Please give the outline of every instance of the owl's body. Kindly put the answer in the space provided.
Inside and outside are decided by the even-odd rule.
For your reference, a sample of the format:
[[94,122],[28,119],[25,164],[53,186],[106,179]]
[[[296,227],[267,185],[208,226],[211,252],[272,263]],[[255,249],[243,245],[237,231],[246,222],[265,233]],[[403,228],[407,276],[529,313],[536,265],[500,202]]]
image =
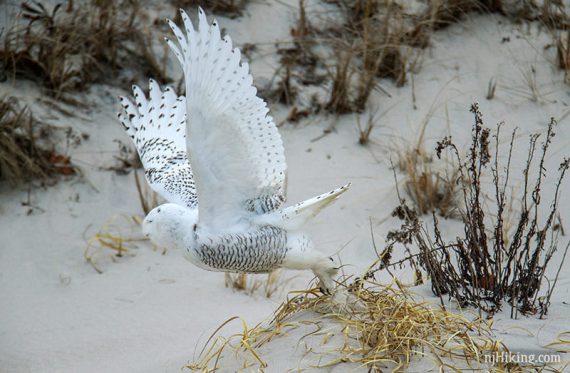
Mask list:
[[256,273],[267,273],[282,266],[289,250],[286,230],[275,227],[265,226],[248,231],[236,233],[226,233],[210,235],[197,235],[197,246],[187,251],[187,255],[192,256],[211,270]]
[[151,79],[148,99],[139,87],[133,87],[135,103],[122,96],[123,111],[119,117],[136,146],[145,170],[145,176],[152,188],[170,202],[151,211],[143,223],[143,232],[159,245],[181,249],[192,263],[206,270],[255,273],[268,272],[278,268],[311,269],[319,278],[324,289],[331,290],[336,269],[331,259],[313,248],[312,242],[302,230],[303,224],[347,190],[348,185],[284,209],[286,164],[281,138],[264,102],[257,96],[247,64],[240,61],[239,49],[232,49],[230,36],[221,37],[217,23],[208,24],[205,14],[199,9],[200,28],[195,30],[188,16],[181,10],[185,33],[169,20],[178,43],[166,40],[183,67],[186,84],[186,96],[177,96],[171,88],[162,89]]

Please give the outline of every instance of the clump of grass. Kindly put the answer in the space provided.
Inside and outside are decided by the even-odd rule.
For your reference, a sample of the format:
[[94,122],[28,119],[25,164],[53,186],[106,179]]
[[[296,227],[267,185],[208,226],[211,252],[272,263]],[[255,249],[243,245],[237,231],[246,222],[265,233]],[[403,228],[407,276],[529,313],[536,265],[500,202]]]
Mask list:
[[289,280],[283,281],[282,276],[282,270],[275,270],[265,275],[264,279],[258,275],[254,274],[254,275],[243,273],[225,273],[225,286],[244,293],[250,296],[253,296],[261,291],[266,298],[271,298],[279,289],[283,289],[284,286]]
[[394,2],[385,2],[374,0],[360,0],[362,1],[345,2],[341,7],[346,13],[346,22],[336,30],[341,32],[332,38],[332,42],[335,48],[344,52],[337,53],[335,72],[332,80],[333,88],[330,94],[326,107],[329,111],[339,114],[364,111],[367,105],[368,98],[377,85],[376,78],[388,78],[393,80],[398,87],[404,85],[409,67],[409,57],[412,52],[411,45],[405,35],[407,30],[402,8]]
[[[472,133],[472,143],[467,157],[464,161],[455,145],[449,137],[438,143],[437,151],[438,157],[446,149],[450,149],[460,165],[459,172],[464,209],[461,214],[464,224],[464,235],[453,241],[445,241],[441,236],[436,217],[433,233],[435,239],[431,238],[415,213],[402,200],[396,214],[404,223],[399,231],[392,233],[392,242],[399,242],[405,245],[414,244],[419,248],[419,254],[415,256],[430,277],[433,293],[440,297],[449,296],[458,300],[462,306],[470,305],[491,314],[501,310],[504,301],[510,303],[511,317],[516,318],[518,313],[546,315],[558,276],[552,281],[546,277],[546,271],[559,245],[560,227],[556,224],[558,213],[558,203],[566,171],[570,168],[570,158],[564,158],[559,167],[559,174],[552,181],[556,187],[550,197],[550,206],[543,212],[543,185],[549,180],[545,166],[545,160],[555,132],[555,120],[550,121],[541,146],[538,133],[530,137],[528,155],[523,168],[523,189],[521,195],[515,195],[509,187],[512,155],[516,130],[512,134],[506,163],[500,164],[498,151],[499,147],[500,124],[494,134],[484,124],[478,105],[474,104],[471,109],[475,117]],[[482,176],[490,169],[493,179],[495,202],[492,215],[484,206],[484,193],[481,186]],[[514,223],[504,223],[512,200],[521,202],[520,214]],[[562,260],[558,265],[560,270],[570,246],[570,242],[565,247]],[[489,149],[492,137],[496,139],[494,155]],[[512,234],[506,228],[507,224],[513,224]]]
[[355,111],[353,103],[351,99],[351,82],[352,78],[351,63],[353,56],[353,52],[349,50],[347,51],[339,51],[334,68],[334,75],[332,79],[332,87],[329,100],[326,104],[325,107],[328,111],[340,114],[350,113]]
[[[291,95],[277,95],[273,98],[288,105],[300,105],[322,107],[334,114],[344,114],[364,111],[367,107],[370,95],[376,90],[382,91],[378,79],[389,79],[398,87],[405,85],[410,77],[410,72],[416,72],[420,66],[423,49],[428,48],[433,33],[459,21],[467,14],[476,12],[483,13],[498,13],[515,21],[538,21],[552,30],[565,30],[569,29],[567,12],[561,2],[545,1],[542,7],[537,6],[531,1],[505,3],[500,0],[444,0],[427,2],[426,7],[410,7],[402,1],[368,0],[338,0],[327,2],[333,5],[327,9],[326,15],[308,11],[304,0],[299,0],[299,15],[291,31],[292,40],[286,47],[278,46],[278,53],[282,54],[280,71],[287,71],[286,78],[279,81],[278,92],[310,90],[314,87],[326,88],[326,92],[316,101],[297,99]],[[538,100],[535,78],[532,74],[525,73],[523,77],[531,91],[530,99]],[[488,99],[494,98],[496,85],[490,81]],[[563,43],[558,43],[559,56],[565,56],[567,51]],[[300,107],[298,111],[311,113],[319,111]],[[284,82],[288,90],[282,90]],[[558,61],[567,61],[564,57]],[[301,85],[309,88],[300,89]]]
[[129,174],[133,170],[138,170],[142,168],[142,164],[139,156],[137,152],[131,147],[116,138],[114,141],[117,145],[118,149],[118,154],[114,155],[113,157],[115,161],[113,165],[102,168],[108,171],[113,171],[119,175],[125,175]]
[[489,81],[487,93],[486,98],[488,100],[492,100],[495,96],[497,83],[496,79],[492,78]]
[[[83,90],[96,82],[112,83],[128,67],[132,67],[143,75],[152,75],[162,82],[168,81],[162,63],[156,57],[150,47],[152,41],[150,35],[138,23],[140,7],[137,1],[126,1],[92,0],[77,6],[73,1],[68,1],[65,6],[61,3],[49,10],[40,2],[26,3],[22,4],[20,13],[13,26],[5,30],[2,44],[0,48],[0,62],[10,78],[24,78],[39,81],[52,96],[62,99],[64,92]],[[137,80],[128,76],[127,80]]]
[[[199,6],[212,13],[219,14],[232,18],[236,18],[243,15],[243,10],[247,4],[248,0],[172,0],[177,9],[182,8],[182,9],[195,8]],[[180,12],[176,12],[178,17]]]
[[[405,175],[404,184],[404,190],[416,209],[421,214],[430,214],[436,212],[441,216],[454,218],[458,216],[458,209],[461,202],[457,195],[460,188],[459,172],[457,163],[447,158],[444,162],[434,163],[435,154],[430,154],[426,149],[426,132],[430,119],[435,111],[435,100],[429,111],[422,122],[417,139],[410,144],[407,142],[402,146],[396,149],[393,153],[397,154],[397,161],[395,170],[397,169]],[[402,199],[397,188],[399,198]]]
[[441,216],[446,217],[456,217],[459,201],[457,197],[457,193],[460,189],[458,182],[459,172],[456,165],[451,162],[447,163],[445,168],[440,170],[436,168],[433,161],[433,157],[428,155],[423,146],[419,146],[399,152],[397,166],[401,172],[405,174],[404,188],[407,194],[420,214],[430,214],[436,212]]
[[[324,108],[330,112],[340,114],[364,111],[370,94],[377,87],[376,78],[394,78],[399,86],[405,83],[409,50],[400,47],[403,28],[398,28],[398,21],[393,21],[401,14],[399,6],[386,6],[375,0],[362,1],[357,4],[337,2],[339,16],[323,24],[310,22],[305,0],[299,0],[299,17],[291,31],[292,41],[284,46],[278,45],[281,66],[278,71],[286,71],[285,75],[276,83],[277,87],[266,91],[281,93],[265,96],[289,105],[306,105],[296,111],[311,113],[319,112],[320,108]],[[295,94],[286,94],[303,91],[299,86],[320,87],[330,84],[330,93],[311,97],[311,100],[296,100]]]
[[541,7],[533,2],[529,2],[529,6],[527,7],[528,19],[535,19],[539,21],[543,24],[552,29],[567,30],[570,25],[570,19],[568,11],[564,2],[553,0],[544,0]]
[[274,88],[267,92],[263,91],[261,93],[263,97],[272,101],[280,103],[287,105],[293,105],[298,93],[297,89],[292,83],[291,69],[287,66],[284,66],[284,73],[278,72],[279,78]]
[[557,59],[559,68],[563,70],[565,74],[565,82],[570,85],[570,28],[566,33],[566,37],[560,35],[558,36],[556,45],[557,47]]
[[[192,370],[207,371],[223,370],[235,366],[249,370],[272,368],[269,362],[264,359],[263,348],[286,336],[290,338],[295,330],[306,327],[311,330],[297,341],[298,346],[304,345],[308,353],[317,358],[306,366],[300,361],[286,361],[287,367],[280,366],[281,370],[310,368],[347,369],[356,366],[363,367],[372,372],[388,370],[393,371],[405,370],[415,360],[430,358],[439,370],[486,369],[497,371],[523,368],[516,364],[508,366],[500,362],[495,366],[484,363],[484,355],[508,351],[500,341],[492,339],[488,323],[481,319],[472,321],[463,316],[414,300],[413,296],[406,288],[395,282],[387,286],[376,283],[370,279],[349,281],[345,277],[336,290],[337,297],[318,296],[314,290],[294,292],[278,309],[270,322],[264,322],[250,328],[242,321],[243,331],[227,337],[220,336],[219,332],[228,324],[239,319],[235,317],[226,321],[211,336],[193,362],[185,367]],[[230,367],[223,367],[227,360],[232,358]]]
[[393,1],[367,0],[348,0],[331,2],[337,6],[338,16],[329,18],[324,24],[309,23],[304,0],[299,3],[299,15],[296,26],[292,30],[291,34],[293,38],[292,47],[286,49],[289,55],[297,58],[282,59],[281,63],[293,71],[295,84],[322,86],[325,83],[331,86],[329,95],[316,104],[335,114],[342,114],[365,111],[371,92],[378,88],[377,78],[387,78],[393,80],[398,87],[406,83],[409,70],[417,66],[414,57],[417,47],[424,48],[429,44],[425,42],[418,42],[418,38],[425,38],[426,28],[418,29],[414,22],[421,18],[404,12],[404,7]]
[[33,180],[46,180],[58,175],[74,175],[77,171],[69,156],[59,153],[55,150],[55,135],[56,129],[44,123],[38,121],[26,107],[20,108],[17,99],[10,97],[0,100],[0,181],[7,181],[13,185],[23,182],[29,182]]
[[[127,167],[133,167],[133,175],[141,209],[144,214],[123,215],[125,214],[113,215],[87,242],[87,246],[84,252],[84,259],[99,273],[103,272],[98,264],[101,258],[111,259],[114,262],[123,257],[131,255],[140,242],[148,241],[148,239],[142,235],[141,226],[145,215],[160,204],[159,197],[148,185],[145,181],[141,181],[137,168],[130,165]],[[132,154],[132,151],[122,150],[128,154]],[[164,253],[167,248],[160,248]],[[126,173],[127,165],[122,171]]]
[[137,247],[137,243],[147,240],[142,234],[140,227],[142,220],[141,216],[135,215],[130,216],[124,215],[113,215],[98,231],[98,232],[87,241],[87,246],[84,251],[84,259],[99,273],[104,273],[98,263],[103,259],[109,259],[114,262],[125,256],[133,255],[133,249]]
[[369,114],[366,121],[366,125],[364,127],[361,123],[360,117],[356,115],[356,122],[359,133],[359,144],[365,146],[370,142],[370,137],[373,130],[376,125],[376,111],[372,112],[374,113]]

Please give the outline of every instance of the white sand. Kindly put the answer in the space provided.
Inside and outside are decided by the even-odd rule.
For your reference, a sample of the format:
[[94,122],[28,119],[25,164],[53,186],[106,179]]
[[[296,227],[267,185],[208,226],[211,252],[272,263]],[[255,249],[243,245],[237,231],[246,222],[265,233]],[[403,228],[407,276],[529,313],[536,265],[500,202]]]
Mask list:
[[[267,318],[285,297],[252,297],[225,288],[222,274],[203,271],[186,262],[178,252],[162,254],[144,242],[128,256],[114,262],[104,258],[99,262],[104,274],[98,274],[83,258],[87,240],[113,215],[141,213],[132,175],[119,176],[99,168],[111,165],[117,148],[113,140],[130,141],[114,117],[119,105],[114,97],[125,92],[107,87],[94,87],[86,99],[93,104],[89,110],[76,110],[82,119],[65,117],[44,107],[35,100],[43,94],[30,82],[0,83],[0,95],[8,94],[20,97],[49,122],[88,133],[91,138],[69,153],[91,182],[65,181],[51,187],[32,190],[32,203],[40,208],[27,215],[29,208],[20,204],[28,198],[24,188],[11,192],[5,186],[0,197],[0,372],[176,372],[189,361],[219,324],[236,314],[252,324]],[[386,220],[397,201],[389,159],[393,149],[416,137],[423,119],[432,111],[427,130],[427,150],[431,149],[435,141],[450,132],[459,146],[468,146],[473,116],[467,111],[472,101],[479,101],[487,126],[505,120],[504,137],[517,125],[521,135],[517,144],[517,161],[526,153],[527,134],[544,128],[551,116],[559,119],[559,126],[546,167],[553,173],[570,145],[569,87],[563,84],[563,74],[554,67],[555,49],[543,50],[550,38],[535,27],[515,26],[496,16],[475,16],[434,35],[432,48],[426,51],[420,72],[414,77],[417,110],[413,110],[411,83],[399,89],[387,80],[380,83],[393,97],[374,92],[371,100],[381,113],[393,106],[389,112],[379,118],[369,146],[361,147],[353,114],[338,119],[322,115],[295,125],[286,124],[279,128],[284,140],[289,169],[289,202],[294,203],[352,180],[352,189],[307,227],[320,250],[332,254],[344,247],[340,254],[347,273],[360,274],[375,258],[370,236],[370,218],[378,245],[382,247],[384,236],[398,222]],[[256,79],[270,78],[277,61],[270,55],[275,41],[287,40],[297,1],[270,5],[256,2],[249,6],[244,17],[233,21],[218,17],[237,43],[264,43],[251,68]],[[547,320],[532,317],[510,320],[507,311],[495,317],[496,334],[516,350],[535,349],[554,340],[557,334],[570,329],[570,273],[568,263],[563,269]],[[269,351],[270,372],[298,366],[279,347]],[[530,100],[521,75],[533,65],[540,97],[536,103]],[[297,276],[286,289],[306,287],[312,274],[288,272],[285,277]],[[490,77],[498,79],[496,98],[490,101],[485,100]],[[562,195],[561,210],[563,221],[569,221],[570,196]],[[274,107],[273,114],[279,123],[285,118],[288,108]],[[458,222],[441,221],[444,231],[458,229]],[[426,285],[416,291],[436,302]],[[318,141],[312,141],[333,125],[335,130]],[[295,345],[298,338],[293,335],[279,343]],[[398,272],[404,281],[410,281],[410,272],[406,269]],[[388,274],[381,274],[380,281],[389,281]],[[511,42],[501,43],[502,38],[509,36]]]

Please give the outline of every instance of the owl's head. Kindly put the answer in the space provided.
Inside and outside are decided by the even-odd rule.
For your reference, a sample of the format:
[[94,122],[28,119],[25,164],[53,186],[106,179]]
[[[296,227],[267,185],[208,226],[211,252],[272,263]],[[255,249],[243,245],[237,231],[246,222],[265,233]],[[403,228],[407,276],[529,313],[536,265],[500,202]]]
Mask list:
[[159,206],[150,211],[144,220],[142,226],[142,233],[147,237],[156,245],[163,248],[177,248],[186,249],[184,246],[192,243],[194,234],[194,227],[197,223],[198,219],[198,215],[197,210],[192,210],[176,204],[168,203]]

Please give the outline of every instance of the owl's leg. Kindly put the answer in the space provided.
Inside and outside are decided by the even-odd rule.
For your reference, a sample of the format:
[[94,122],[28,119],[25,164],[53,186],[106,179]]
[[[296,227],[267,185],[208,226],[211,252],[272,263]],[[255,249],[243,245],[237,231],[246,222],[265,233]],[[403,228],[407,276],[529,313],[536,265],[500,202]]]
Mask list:
[[335,287],[334,278],[338,271],[337,266],[331,258],[314,249],[311,241],[306,235],[300,233],[296,234],[290,234],[288,237],[288,250],[282,265],[284,268],[302,270],[312,270],[319,280],[319,287],[324,294],[331,294]]
[[324,294],[330,295],[335,288],[335,284],[333,279],[337,274],[339,269],[336,265],[331,257],[327,257],[321,254],[322,258],[311,268],[314,274],[318,277],[319,281],[318,285],[321,291]]

